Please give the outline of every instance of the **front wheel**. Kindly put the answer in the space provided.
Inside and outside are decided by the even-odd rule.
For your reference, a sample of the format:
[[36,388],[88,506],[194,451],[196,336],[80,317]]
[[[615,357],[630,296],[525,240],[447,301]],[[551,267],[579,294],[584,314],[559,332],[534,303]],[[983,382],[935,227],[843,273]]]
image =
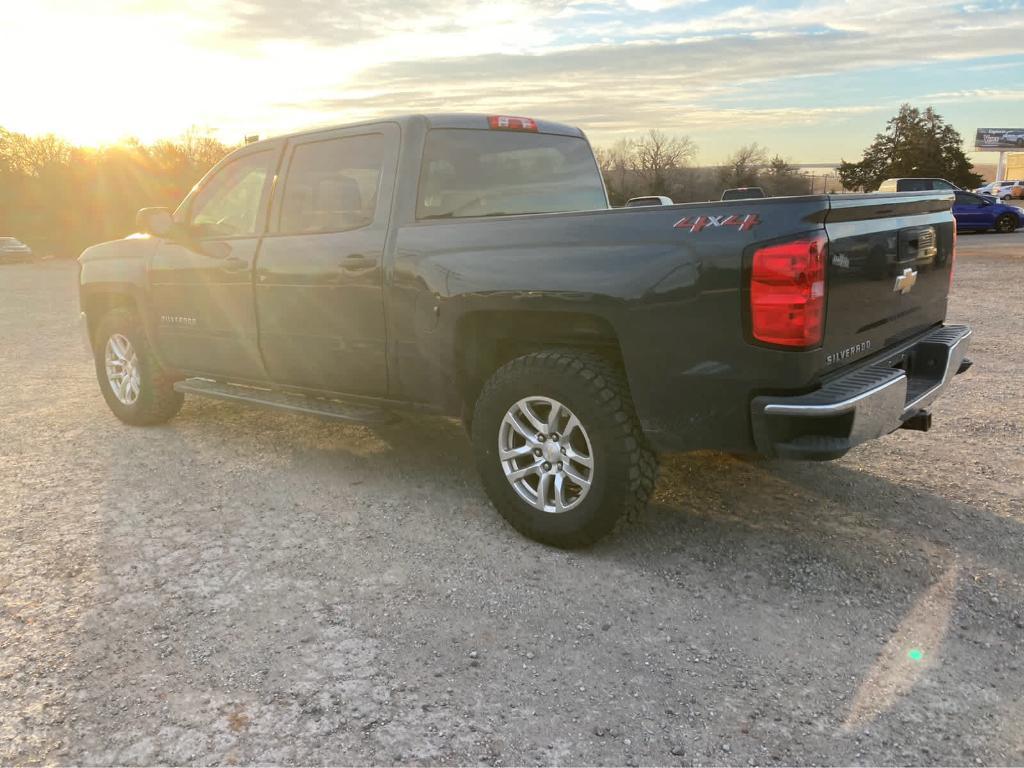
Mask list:
[[94,361],[101,391],[112,412],[123,422],[134,425],[151,425],[165,422],[178,413],[185,397],[173,389],[173,380],[161,366],[136,315],[129,310],[112,310],[100,320],[93,338]]
[[478,469],[488,495],[500,514],[521,533],[538,541],[562,548],[587,546],[610,532],[621,518],[635,516],[645,507],[654,485],[657,461],[641,430],[622,372],[596,355],[572,351],[552,350],[519,357],[499,369],[486,384],[474,408],[472,435]]
[[1000,233],[1013,233],[1017,227],[1017,222],[1016,218],[1010,214],[1003,214],[995,221],[995,230]]

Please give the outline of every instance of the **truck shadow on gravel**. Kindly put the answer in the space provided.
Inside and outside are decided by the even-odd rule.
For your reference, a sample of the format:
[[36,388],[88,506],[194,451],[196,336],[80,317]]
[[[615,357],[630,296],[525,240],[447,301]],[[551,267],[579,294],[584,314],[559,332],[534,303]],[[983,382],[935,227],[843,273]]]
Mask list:
[[783,536],[787,541],[834,551],[843,558],[850,544],[881,552],[916,550],[935,558],[967,557],[1016,577],[1024,576],[1024,563],[1019,555],[1024,541],[1024,527],[1019,520],[1000,516],[983,508],[947,499],[914,487],[894,484],[882,477],[847,467],[839,462],[816,463],[746,460],[709,451],[663,457],[659,481],[645,523],[657,539],[681,540],[712,524],[770,537]]
[[[367,687],[415,680],[424,701],[453,699],[475,713],[480,685],[493,703],[536,689],[535,669],[545,672],[547,694],[572,694],[547,727],[529,723],[499,741],[528,743],[575,731],[580,745],[606,738],[593,729],[632,729],[633,755],[642,763],[675,762],[669,734],[687,733],[687,761],[719,763],[725,742],[736,756],[758,761],[860,763],[1009,762],[1018,707],[1022,595],[1021,524],[990,511],[936,496],[845,465],[746,461],[712,451],[665,457],[654,499],[641,519],[587,550],[563,553],[521,538],[494,513],[477,481],[472,452],[459,423],[432,417],[412,417],[392,426],[370,429],[252,411],[228,404],[191,401],[171,424],[112,444],[115,474],[139,451],[151,462],[189,460],[182,474],[210,484],[189,492],[184,481],[164,494],[171,515],[146,516],[115,500],[107,511],[121,535],[103,561],[113,562],[146,540],[151,582],[174,584],[175,598],[150,608],[163,625],[173,605],[185,627],[196,607],[229,605],[256,628],[225,643],[241,673],[286,643],[313,650],[301,659],[306,683],[315,690],[323,657],[346,663],[346,650],[323,654],[317,643],[339,628],[296,618],[308,605],[349,606],[343,640],[353,648],[376,649],[354,667]],[[453,716],[449,710],[402,709],[395,701],[371,705],[372,722],[407,717],[411,728],[432,717],[447,732]],[[578,762],[622,764],[627,756],[617,742],[586,746]],[[185,573],[173,565],[196,547],[211,554]],[[206,647],[206,617],[187,638],[197,652]],[[654,735],[637,742],[637,723],[656,723]],[[280,626],[291,627],[269,645],[258,639]],[[467,653],[480,647],[482,657],[467,667]],[[349,665],[338,676],[347,685],[355,674]],[[918,746],[945,749],[930,759]],[[527,762],[527,754],[516,752],[506,762]],[[280,713],[263,702],[267,722]],[[299,733],[306,722],[300,718],[286,726]]]
[[[951,500],[834,462],[789,462],[741,459],[727,454],[707,451],[663,456],[658,482],[650,506],[637,525],[627,525],[589,551],[589,557],[628,559],[639,550],[645,559],[700,557],[702,552],[729,549],[742,561],[761,543],[814,549],[844,561],[854,549],[858,558],[901,556],[913,560],[915,552],[927,558],[966,557],[1019,579],[1024,573],[1020,552],[1024,542],[1024,524],[982,508]],[[256,418],[245,407],[206,402],[188,406],[178,421],[200,429],[203,421],[216,422],[220,439],[273,444],[301,471],[341,478],[385,492],[400,490],[403,483],[412,488],[458,485],[478,515],[497,517],[479,486],[471,448],[460,422],[429,416],[410,416],[390,426],[366,428],[265,413]],[[499,521],[494,533],[519,538]]]

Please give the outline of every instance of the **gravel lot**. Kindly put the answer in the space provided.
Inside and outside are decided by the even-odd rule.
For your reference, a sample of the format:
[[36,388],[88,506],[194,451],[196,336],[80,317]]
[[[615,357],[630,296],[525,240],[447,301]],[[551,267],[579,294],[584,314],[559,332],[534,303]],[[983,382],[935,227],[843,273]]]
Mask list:
[[654,502],[640,524],[586,552],[560,553],[521,539],[494,514],[476,481],[466,440],[455,423],[423,417],[373,431],[192,398],[167,427],[133,430],[114,420],[101,398],[76,332],[75,264],[53,262],[0,267],[0,731],[0,763],[393,764],[1024,764],[1024,236],[962,236],[951,318],[974,325],[973,368],[936,404],[933,432],[895,434],[829,464],[749,462],[714,453],[666,457]]

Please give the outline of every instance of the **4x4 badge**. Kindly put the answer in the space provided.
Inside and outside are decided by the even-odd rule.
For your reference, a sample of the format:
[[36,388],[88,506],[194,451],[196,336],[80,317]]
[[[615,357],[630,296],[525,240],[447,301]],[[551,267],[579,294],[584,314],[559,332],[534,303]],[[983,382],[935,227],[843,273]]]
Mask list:
[[707,228],[713,228],[733,226],[740,231],[748,231],[760,223],[759,215],[755,214],[748,214],[740,215],[734,214],[726,216],[708,216],[684,217],[674,224],[675,228],[687,229],[692,233],[698,233]]
[[908,294],[916,283],[918,272],[910,268],[905,268],[902,275],[897,277],[894,286],[893,291],[904,295]]

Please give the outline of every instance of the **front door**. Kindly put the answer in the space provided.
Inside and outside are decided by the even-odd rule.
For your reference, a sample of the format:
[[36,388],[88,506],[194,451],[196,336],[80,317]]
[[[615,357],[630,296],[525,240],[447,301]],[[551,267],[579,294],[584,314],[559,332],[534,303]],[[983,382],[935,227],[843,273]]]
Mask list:
[[253,269],[265,221],[270,189],[280,152],[281,143],[258,146],[228,158],[208,176],[175,214],[185,233],[178,239],[160,242],[150,267],[151,291],[158,345],[168,365],[187,372],[254,380],[266,378],[259,353],[256,317],[253,296]]
[[280,182],[271,211],[271,222],[256,263],[255,297],[260,329],[260,348],[270,379],[276,383],[329,392],[384,396],[387,392],[386,345],[382,284],[384,255],[399,143],[398,127],[391,123],[307,135],[288,143]]
[[975,194],[959,191],[955,195],[953,210],[958,229],[985,229],[991,226],[987,209],[988,205],[985,199]]

